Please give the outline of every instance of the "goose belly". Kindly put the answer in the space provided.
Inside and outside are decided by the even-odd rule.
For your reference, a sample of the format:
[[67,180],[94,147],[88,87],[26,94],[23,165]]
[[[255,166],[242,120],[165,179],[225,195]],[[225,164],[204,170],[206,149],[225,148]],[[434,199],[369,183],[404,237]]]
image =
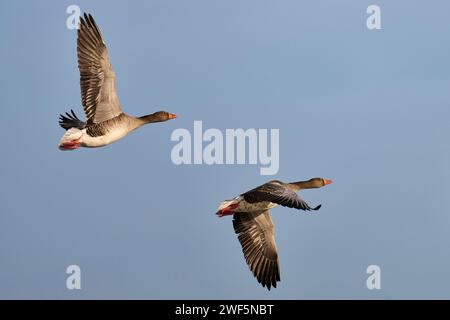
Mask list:
[[89,136],[85,131],[85,133],[81,141],[81,145],[84,147],[100,147],[105,146],[114,142],[122,138],[128,134],[129,132],[127,127],[123,126],[118,126],[120,127],[116,127],[112,130],[108,131],[105,135],[94,137]]

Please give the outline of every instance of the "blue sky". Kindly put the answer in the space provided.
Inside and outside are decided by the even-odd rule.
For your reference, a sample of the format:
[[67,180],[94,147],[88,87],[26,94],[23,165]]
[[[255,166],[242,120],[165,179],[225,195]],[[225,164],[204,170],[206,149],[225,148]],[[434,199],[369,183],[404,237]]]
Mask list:
[[[448,1],[358,1],[149,1],[126,3],[106,1],[0,1],[1,47],[0,110],[2,144],[0,175],[0,298],[21,298],[254,299],[366,298],[371,299],[450,298],[450,226],[449,181],[450,55]],[[76,58],[76,32],[66,29],[66,7],[72,3],[93,14],[103,33],[117,77],[118,94],[124,111],[137,116],[165,109],[178,115],[177,120],[145,127],[107,148],[60,152],[56,146],[63,132],[57,125],[58,114],[73,108],[82,116]],[[274,178],[286,181],[300,180],[318,176],[333,179],[335,183],[323,189],[303,191],[302,196],[310,205],[323,204],[321,210],[311,214],[280,207],[272,210],[280,261],[282,282],[270,293],[258,284],[246,266],[229,217],[218,219],[214,214],[218,203]],[[194,120],[202,120],[204,128],[275,128],[280,130],[280,169],[276,177],[261,176],[256,165],[174,165],[169,157],[174,144],[169,135],[177,128],[193,129]],[[65,288],[66,268],[73,263],[82,267],[82,290],[70,291]],[[366,268],[373,263],[381,267],[382,290],[369,291],[366,287]],[[366,7],[378,3],[382,13],[382,29],[371,31],[366,28]]]

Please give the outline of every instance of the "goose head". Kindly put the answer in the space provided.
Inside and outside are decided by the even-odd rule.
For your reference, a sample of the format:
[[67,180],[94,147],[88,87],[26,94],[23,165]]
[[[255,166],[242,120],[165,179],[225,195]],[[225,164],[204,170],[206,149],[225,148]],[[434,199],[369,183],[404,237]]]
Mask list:
[[145,122],[143,123],[147,123],[164,122],[176,118],[176,115],[168,112],[166,111],[159,111],[152,114],[143,116],[139,118],[141,120]]
[[309,181],[311,185],[311,187],[314,187],[319,188],[332,183],[332,180],[327,179],[323,178],[312,178],[314,179],[310,179]]

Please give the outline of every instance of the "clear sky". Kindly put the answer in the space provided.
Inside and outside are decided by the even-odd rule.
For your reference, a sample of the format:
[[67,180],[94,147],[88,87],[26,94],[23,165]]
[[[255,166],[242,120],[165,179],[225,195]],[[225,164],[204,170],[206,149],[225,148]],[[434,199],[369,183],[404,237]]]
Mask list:
[[[110,1],[0,1],[1,72],[0,83],[1,155],[0,178],[0,298],[269,299],[350,298],[388,299],[411,298],[450,298],[450,165],[449,129],[450,113],[450,3],[446,1],[334,1],[211,1],[154,0],[117,3]],[[58,114],[73,108],[82,116],[76,55],[76,32],[66,28],[66,7],[72,3],[93,14],[104,35],[117,78],[118,93],[124,111],[137,116],[163,109],[179,115],[176,120],[143,128],[109,147],[62,152],[56,146],[64,131],[57,125]],[[319,176],[335,180],[333,184],[322,189],[304,191],[301,196],[312,205],[323,204],[319,212],[308,213],[280,207],[272,210],[280,261],[282,282],[270,292],[260,286],[249,272],[233,229],[230,217],[219,219],[214,214],[219,203],[274,178],[289,182]],[[204,128],[280,128],[280,170],[276,176],[261,176],[256,165],[174,165],[171,160],[171,134],[177,127],[192,130],[195,119],[203,121]],[[66,267],[73,264],[81,266],[82,290],[66,290]],[[371,3],[381,6],[382,30],[370,30],[366,26],[366,9]],[[380,266],[382,290],[366,289],[366,267],[373,264]]]

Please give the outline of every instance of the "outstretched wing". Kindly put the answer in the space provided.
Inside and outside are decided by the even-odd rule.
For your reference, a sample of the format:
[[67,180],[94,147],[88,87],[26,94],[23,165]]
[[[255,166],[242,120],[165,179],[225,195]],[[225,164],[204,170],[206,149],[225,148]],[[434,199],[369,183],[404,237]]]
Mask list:
[[78,64],[80,72],[80,82],[82,103],[88,124],[99,123],[108,120],[117,116],[122,112],[120,106],[115,87],[115,75],[109,60],[107,49],[100,32],[92,16],[84,14],[84,19],[80,17],[80,27],[78,31],[77,48],[78,60]]
[[272,286],[276,288],[277,281],[280,281],[280,275],[277,250],[274,237],[274,226],[269,211],[261,211],[263,212],[241,213],[234,213],[233,226],[243,250],[244,256],[249,267],[253,274],[261,285],[266,287],[270,290]]
[[247,202],[252,203],[267,201],[281,205],[286,207],[299,209],[308,211],[312,210],[316,210],[320,209],[321,205],[314,208],[312,208],[292,190],[286,187],[284,183],[274,180],[262,185],[243,194],[242,195]]

